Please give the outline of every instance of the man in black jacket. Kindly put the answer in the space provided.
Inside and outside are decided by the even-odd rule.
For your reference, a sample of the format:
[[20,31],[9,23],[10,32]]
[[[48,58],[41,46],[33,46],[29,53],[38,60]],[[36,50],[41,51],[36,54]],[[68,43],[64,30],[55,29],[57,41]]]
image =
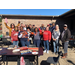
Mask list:
[[61,58],[66,58],[67,54],[68,45],[69,41],[69,39],[71,36],[70,30],[68,28],[66,24],[64,24],[64,29],[62,33],[62,38],[61,36],[62,40],[61,38],[63,44],[64,52],[63,57]]

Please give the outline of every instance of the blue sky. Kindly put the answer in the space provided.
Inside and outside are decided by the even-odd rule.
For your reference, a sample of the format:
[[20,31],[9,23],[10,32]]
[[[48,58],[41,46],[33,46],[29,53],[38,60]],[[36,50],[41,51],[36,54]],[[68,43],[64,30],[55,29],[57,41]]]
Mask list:
[[22,15],[56,15],[54,16],[59,15],[60,15],[72,9],[0,9],[0,14],[9,14]]

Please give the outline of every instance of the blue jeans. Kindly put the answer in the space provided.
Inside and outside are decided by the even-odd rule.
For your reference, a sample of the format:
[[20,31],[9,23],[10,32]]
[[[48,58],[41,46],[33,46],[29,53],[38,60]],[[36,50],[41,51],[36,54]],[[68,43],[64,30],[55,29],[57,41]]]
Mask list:
[[16,45],[18,48],[18,45],[19,41],[13,41],[13,45]]
[[57,40],[55,41],[53,41],[54,53],[56,52],[56,47],[57,49],[57,53],[59,50],[59,41]]
[[68,53],[67,52],[69,41],[63,43],[64,53]]
[[36,45],[36,47],[40,47],[40,39],[36,40],[34,40],[34,45]]
[[45,49],[49,50],[49,41],[47,40],[42,42],[44,43],[44,50],[47,50]]
[[21,40],[21,44],[23,48],[26,44],[28,48],[29,46],[29,42],[26,40]]
[[31,40],[29,40],[29,46],[31,44]]

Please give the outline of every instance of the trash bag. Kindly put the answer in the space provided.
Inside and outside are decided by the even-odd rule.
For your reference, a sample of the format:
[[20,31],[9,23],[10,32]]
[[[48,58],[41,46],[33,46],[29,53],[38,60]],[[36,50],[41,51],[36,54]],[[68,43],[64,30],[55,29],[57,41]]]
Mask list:
[[20,59],[20,65],[25,65],[25,61],[23,55]]

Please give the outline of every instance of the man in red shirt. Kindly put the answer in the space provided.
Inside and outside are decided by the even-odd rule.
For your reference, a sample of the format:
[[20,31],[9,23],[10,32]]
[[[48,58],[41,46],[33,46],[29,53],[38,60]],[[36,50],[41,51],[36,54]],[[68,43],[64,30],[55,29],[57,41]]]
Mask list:
[[46,51],[47,48],[47,53],[49,53],[49,43],[51,40],[51,32],[49,31],[49,27],[46,27],[46,30],[42,30],[43,34],[43,38],[44,48],[44,54]]

